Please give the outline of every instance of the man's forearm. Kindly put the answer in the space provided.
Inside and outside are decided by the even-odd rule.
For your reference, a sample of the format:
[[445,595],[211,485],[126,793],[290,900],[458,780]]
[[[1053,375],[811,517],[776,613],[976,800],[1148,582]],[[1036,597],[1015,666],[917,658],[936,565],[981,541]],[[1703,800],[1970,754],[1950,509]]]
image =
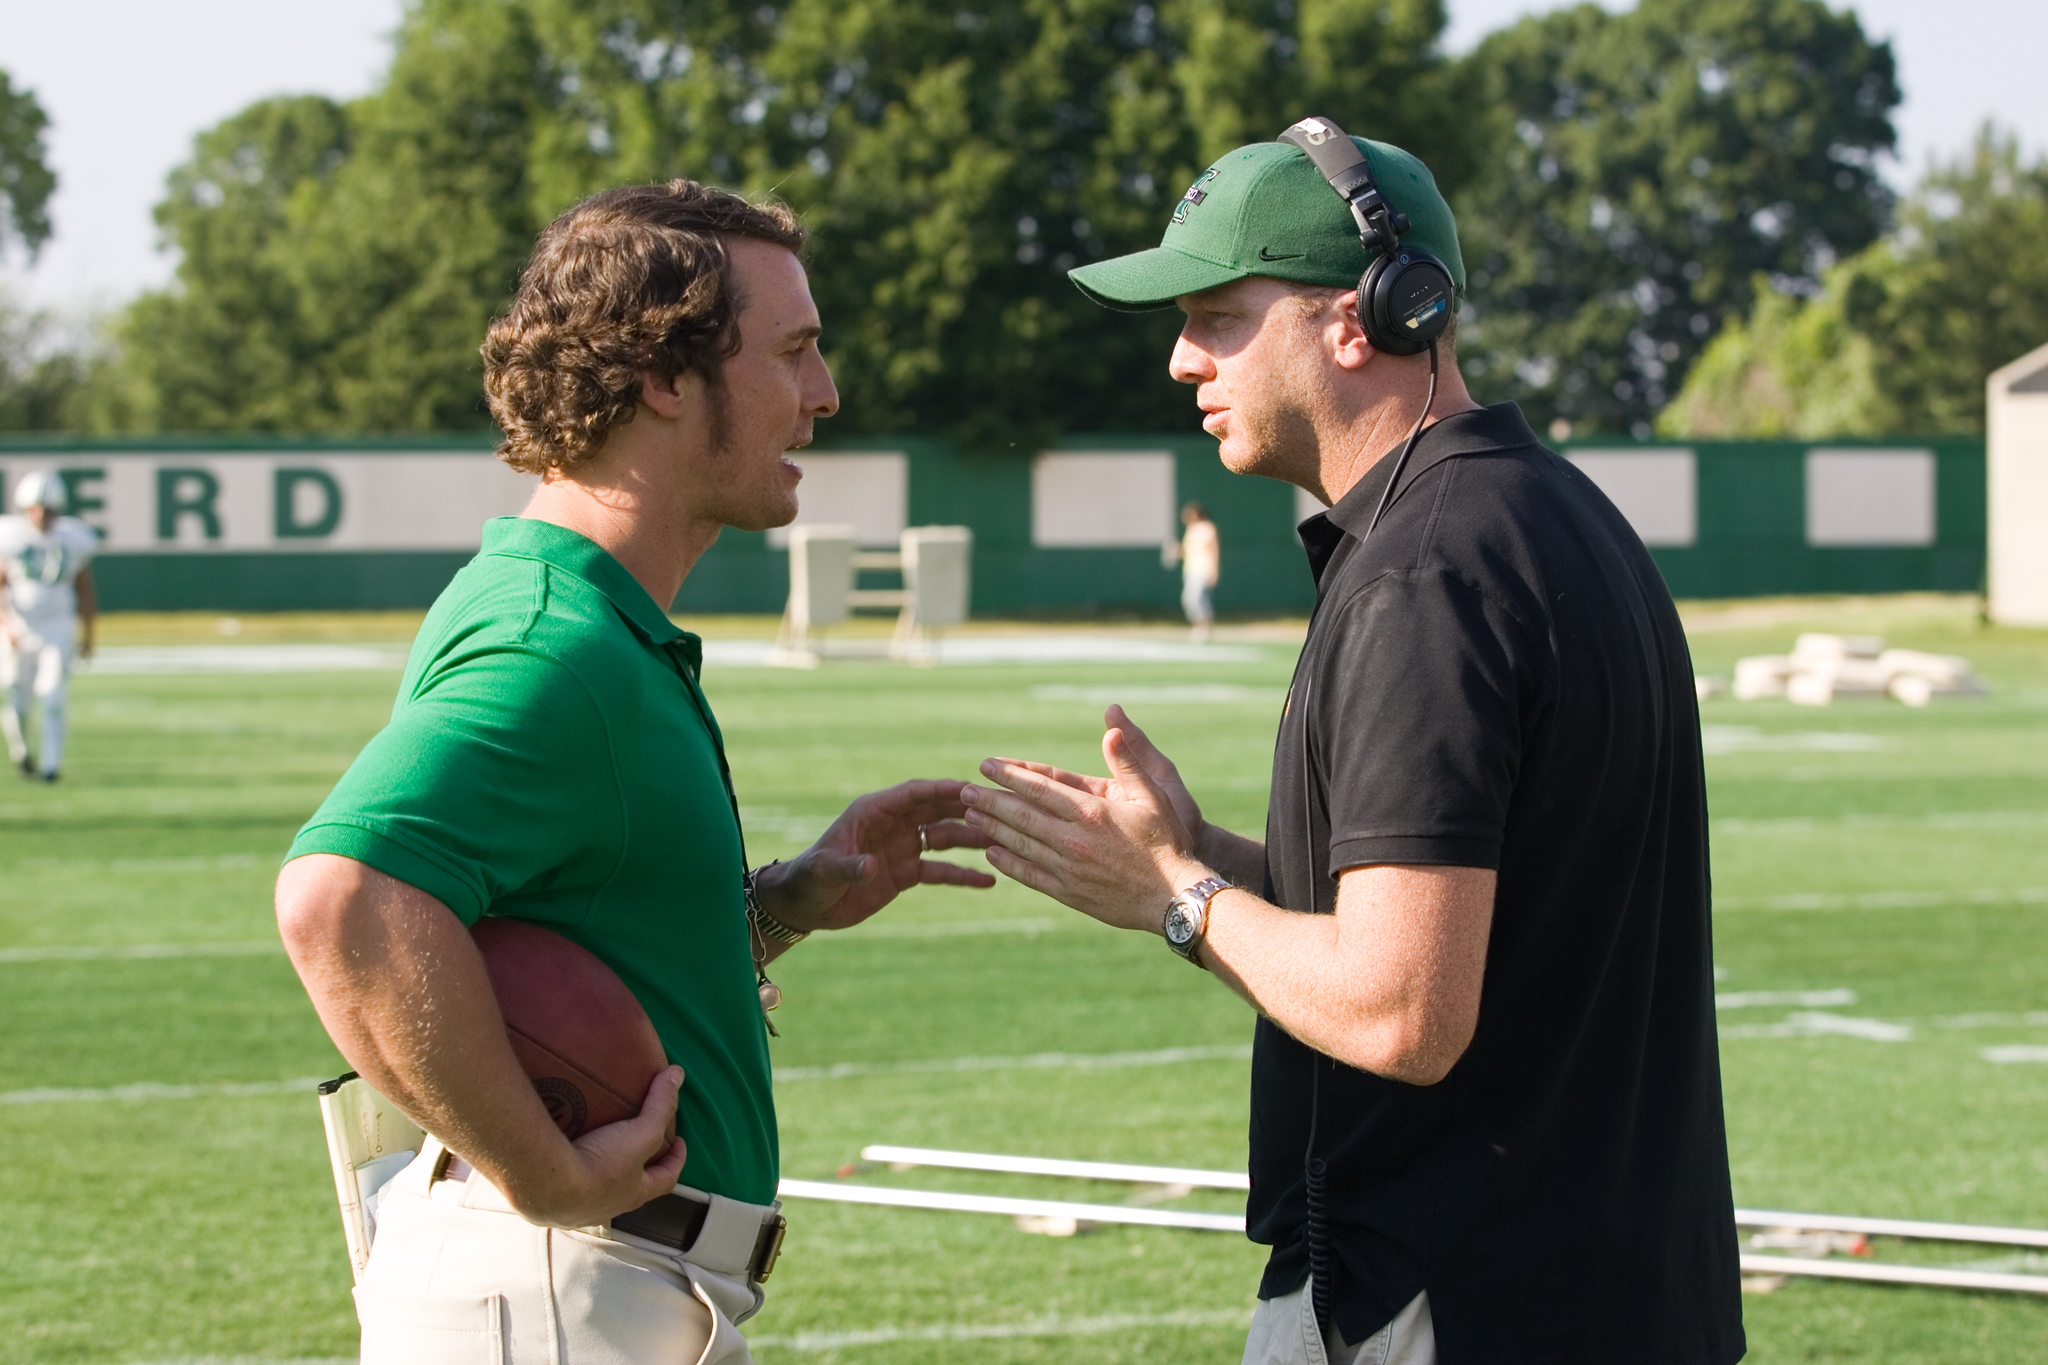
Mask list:
[[1211,901],[1202,954],[1204,965],[1266,1016],[1310,1047],[1349,1065],[1407,1083],[1432,1084],[1443,1077],[1468,1046],[1477,1017],[1495,883],[1492,871],[1460,868],[1379,866],[1348,871],[1339,882],[1337,914],[1308,914],[1284,909],[1243,890],[1221,893]]
[[576,1153],[551,1121],[511,1049],[480,953],[459,918],[431,896],[350,859],[313,854],[288,863],[278,883],[279,929],[323,1023],[351,1066],[418,1123],[471,1163],[536,1221],[550,1221],[558,1191],[574,1186]]
[[1198,858],[1236,886],[1250,888],[1256,893],[1262,888],[1266,871],[1266,850],[1263,842],[1239,835],[1212,823],[1206,823],[1195,852]]

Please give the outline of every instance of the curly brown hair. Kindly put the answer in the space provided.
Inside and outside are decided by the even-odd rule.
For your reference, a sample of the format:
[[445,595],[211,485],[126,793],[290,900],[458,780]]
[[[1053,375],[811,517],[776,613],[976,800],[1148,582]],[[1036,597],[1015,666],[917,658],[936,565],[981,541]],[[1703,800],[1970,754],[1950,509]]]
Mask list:
[[713,391],[713,427],[722,426],[722,369],[741,344],[737,322],[744,303],[731,269],[726,239],[741,236],[801,252],[808,234],[792,212],[778,202],[754,203],[738,195],[684,178],[666,183],[620,187],[593,195],[562,214],[542,233],[507,314],[494,320],[481,347],[489,407],[503,434],[497,456],[525,474],[569,469],[590,458],[613,428],[632,419],[640,400],[642,372],[667,380],[694,371]]

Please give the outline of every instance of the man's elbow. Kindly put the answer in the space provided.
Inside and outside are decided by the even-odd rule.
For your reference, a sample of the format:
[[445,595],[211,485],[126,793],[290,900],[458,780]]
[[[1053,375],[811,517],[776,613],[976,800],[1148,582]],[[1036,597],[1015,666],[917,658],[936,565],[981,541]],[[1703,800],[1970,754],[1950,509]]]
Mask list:
[[332,949],[339,939],[342,918],[329,881],[309,857],[287,862],[280,872],[275,889],[275,910],[280,937],[294,964],[300,966]]
[[1339,1059],[1384,1078],[1413,1086],[1432,1086],[1445,1079],[1469,1047],[1474,1031],[1474,1023],[1421,1019],[1402,1019],[1366,1032],[1358,1041],[1357,1056]]

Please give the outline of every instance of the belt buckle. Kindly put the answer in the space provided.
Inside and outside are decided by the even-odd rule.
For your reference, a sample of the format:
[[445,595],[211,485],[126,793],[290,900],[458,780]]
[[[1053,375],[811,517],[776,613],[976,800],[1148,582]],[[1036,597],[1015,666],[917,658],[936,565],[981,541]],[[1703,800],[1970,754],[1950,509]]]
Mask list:
[[770,1224],[764,1225],[749,1272],[749,1279],[756,1284],[764,1283],[770,1276],[778,1260],[786,1235],[787,1219],[777,1212]]

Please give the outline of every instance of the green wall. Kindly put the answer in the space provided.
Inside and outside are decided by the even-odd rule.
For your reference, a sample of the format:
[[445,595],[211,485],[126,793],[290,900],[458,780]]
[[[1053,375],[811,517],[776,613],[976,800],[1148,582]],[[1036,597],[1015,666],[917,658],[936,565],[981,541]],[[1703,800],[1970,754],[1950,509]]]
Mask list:
[[[1982,583],[1985,547],[1984,442],[1975,438],[1908,438],[1883,441],[1825,443],[1832,448],[1918,448],[1937,453],[1937,543],[1921,548],[1818,548],[1805,544],[1804,464],[1807,442],[1695,442],[1699,533],[1695,545],[1652,549],[1676,596],[1717,597],[1827,592],[1969,591]],[[974,610],[984,615],[1056,614],[1134,608],[1174,609],[1179,580],[1152,549],[1042,549],[1030,544],[1031,467],[1028,451],[967,452],[946,441],[901,437],[832,445],[829,449],[904,451],[910,456],[909,524],[966,524],[975,530]],[[97,564],[102,600],[108,610],[266,610],[418,607],[428,604],[469,555],[460,551],[299,551],[108,553]],[[1071,438],[1062,449],[1171,451],[1175,455],[1178,498],[1204,501],[1220,528],[1225,568],[1216,603],[1223,612],[1300,612],[1312,603],[1312,588],[1294,533],[1294,490],[1268,481],[1235,477],[1220,467],[1211,438],[1195,435],[1130,434]],[[112,441],[0,438],[0,459],[17,465],[39,453],[141,455],[177,452],[489,452],[487,436],[437,436],[348,441],[194,435],[162,440]],[[675,606],[684,612],[780,612],[787,592],[786,560],[762,535],[728,531],[696,567]],[[1641,451],[1657,447],[1574,445],[1573,450]]]

